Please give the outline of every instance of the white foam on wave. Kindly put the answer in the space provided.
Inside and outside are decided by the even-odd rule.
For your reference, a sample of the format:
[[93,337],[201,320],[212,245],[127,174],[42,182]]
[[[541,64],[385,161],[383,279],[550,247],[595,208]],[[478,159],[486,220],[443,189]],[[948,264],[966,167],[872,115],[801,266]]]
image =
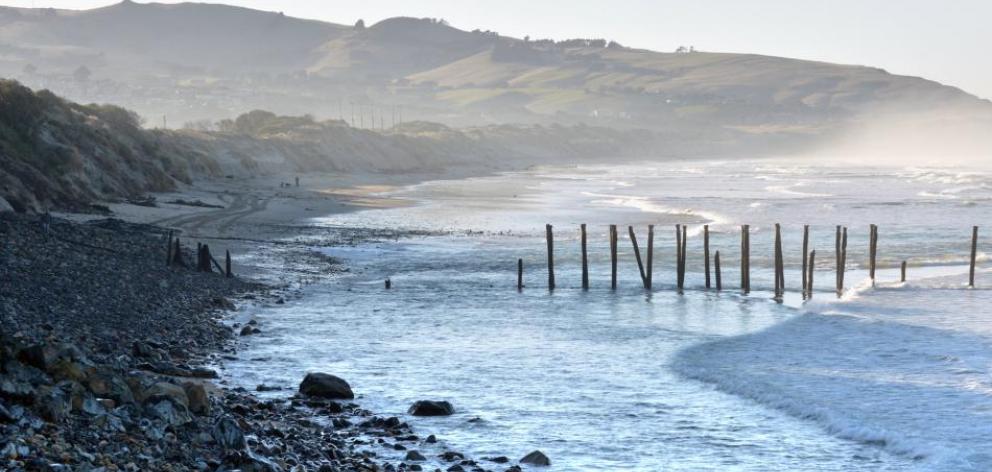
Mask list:
[[[582,192],[582,195],[595,198],[591,203],[618,207],[633,208],[645,213],[663,214],[667,215],[691,217],[703,220],[711,226],[711,231],[718,231],[714,227],[730,223],[730,219],[716,212],[689,208],[675,208],[659,204],[646,197],[638,196],[626,196],[606,194],[591,192]],[[690,226],[686,233],[694,236],[702,233],[702,224]]]
[[783,194],[791,196],[808,198],[829,197],[833,196],[832,194],[811,192],[805,192],[795,189],[809,185],[805,182],[797,182],[792,184],[784,185],[768,186],[764,189],[769,192]]
[[761,332],[713,341],[685,349],[673,364],[675,370],[686,377],[710,383],[718,389],[820,424],[827,432],[838,437],[880,447],[888,452],[918,460],[922,471],[992,470],[992,455],[985,452],[992,444],[992,427],[986,426],[992,414],[992,330],[980,314],[992,297],[992,291],[966,289],[967,265],[925,269],[922,277],[914,277],[910,283],[889,282],[872,285],[867,277],[859,279],[838,299],[822,295],[804,304],[795,317]]

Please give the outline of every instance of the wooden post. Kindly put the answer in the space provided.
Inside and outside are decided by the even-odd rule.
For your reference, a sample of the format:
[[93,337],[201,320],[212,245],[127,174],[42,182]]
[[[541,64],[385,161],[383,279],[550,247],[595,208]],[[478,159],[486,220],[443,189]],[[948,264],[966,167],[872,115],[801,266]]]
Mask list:
[[741,238],[742,244],[741,267],[741,287],[744,294],[750,294],[750,281],[749,277],[750,273],[750,264],[749,256],[750,252],[749,235],[749,225],[742,225],[742,234]]
[[847,234],[847,227],[843,227],[842,233],[841,252],[840,280],[840,283],[838,292],[838,296],[841,296],[843,294],[844,286],[844,281],[846,268],[848,235]]
[[554,262],[553,245],[553,229],[552,225],[548,224],[546,226],[546,233],[548,256],[548,286],[549,290],[555,290]]
[[682,273],[683,269],[682,264],[683,259],[682,248],[683,246],[681,224],[677,224],[675,228],[676,238],[676,276],[677,290],[681,293],[683,288],[682,283]]
[[582,290],[589,290],[588,266],[587,251],[587,237],[586,224],[581,224],[581,235],[582,279]]
[[194,269],[198,272],[202,271],[203,265],[203,260],[202,243],[197,242],[197,260],[196,269]]
[[171,265],[172,261],[173,237],[173,231],[170,230],[168,234],[167,253],[166,262],[167,266]]
[[173,259],[173,264],[180,265],[180,266],[184,265],[181,248],[180,238],[177,236],[174,242]]
[[973,226],[972,238],[971,247],[970,266],[969,277],[969,287],[974,288],[975,286],[975,275],[977,252],[978,226]]
[[805,296],[809,288],[808,285],[808,276],[807,272],[808,268],[809,248],[809,224],[804,225],[803,243],[802,254],[802,288],[803,296]]
[[682,228],[681,243],[682,244],[680,249],[681,259],[680,263],[681,267],[680,277],[679,284],[680,294],[684,287],[685,277],[687,265],[687,226],[683,224]]
[[708,224],[703,226],[704,240],[704,257],[705,285],[706,289],[711,289],[710,266],[709,234],[709,228]]
[[809,259],[807,279],[807,291],[806,295],[808,298],[812,298],[814,293],[813,284],[813,280],[815,261],[816,251],[812,250],[809,255]]
[[212,259],[209,249],[209,245],[205,244],[202,246],[203,258],[203,267],[202,271],[205,272],[212,273],[213,269],[211,265]]
[[870,225],[869,244],[869,276],[873,287],[875,284],[876,265],[877,251],[877,240],[878,230],[877,225],[872,224]]
[[385,288],[386,290],[390,290],[391,288],[391,279],[387,278],[384,283]]
[[721,271],[720,266],[720,254],[719,250],[716,250],[714,258],[714,267],[715,273],[716,291],[722,291]]
[[522,291],[524,287],[523,282],[523,262],[522,258],[519,258],[517,266],[517,287],[518,291]]
[[611,262],[611,290],[617,290],[617,280],[618,264],[617,249],[618,242],[617,225],[610,225],[610,235],[609,233],[610,240]]
[[227,278],[233,278],[232,265],[230,251],[226,249],[225,264],[225,272]]
[[653,252],[654,230],[654,225],[649,225],[648,228],[647,253],[646,266],[646,288],[650,291],[653,287]]
[[907,262],[906,260],[903,260],[901,264],[901,282],[906,282]]
[[784,293],[784,279],[782,246],[781,235],[781,225],[776,222],[775,227],[774,252],[774,273],[775,281],[774,285],[775,289],[774,298],[781,298]]
[[645,271],[640,254],[639,248],[634,230],[632,226],[627,227],[629,231],[629,235],[634,251],[635,257],[637,262],[640,275],[643,284],[645,288],[648,288],[646,275]]

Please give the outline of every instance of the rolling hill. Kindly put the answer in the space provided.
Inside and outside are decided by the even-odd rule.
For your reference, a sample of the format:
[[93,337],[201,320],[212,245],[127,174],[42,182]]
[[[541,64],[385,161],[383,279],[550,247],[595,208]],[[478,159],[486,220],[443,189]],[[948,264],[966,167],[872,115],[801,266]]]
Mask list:
[[958,89],[924,79],[894,75],[873,67],[831,64],[768,56],[706,52],[668,53],[629,48],[606,40],[533,41],[506,37],[490,31],[463,31],[436,19],[392,18],[370,26],[349,26],[291,18],[278,13],[207,4],[141,4],[128,1],[104,8],[82,11],[0,8],[0,73],[36,88],[48,88],[75,101],[115,103],[133,109],[157,125],[164,116],[173,127],[188,121],[230,117],[255,108],[296,115],[310,113],[322,118],[339,118],[361,127],[392,125],[394,121],[429,120],[458,126],[503,123],[584,123],[605,126],[688,131],[732,129],[744,133],[822,136],[857,123],[858,118],[874,113],[913,113],[939,109],[988,115],[992,105]]

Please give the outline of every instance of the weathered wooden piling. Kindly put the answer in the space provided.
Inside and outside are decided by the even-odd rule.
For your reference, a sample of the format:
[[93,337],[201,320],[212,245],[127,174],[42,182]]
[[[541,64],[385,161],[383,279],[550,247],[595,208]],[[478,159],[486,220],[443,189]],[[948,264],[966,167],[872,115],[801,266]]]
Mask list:
[[682,228],[681,263],[681,272],[679,285],[680,287],[680,292],[684,288],[685,280],[685,276],[687,268],[687,226],[683,224]]
[[978,226],[973,226],[971,246],[970,264],[969,277],[969,287],[974,288],[975,284],[975,276],[977,253]]
[[587,251],[587,235],[586,224],[581,224],[581,243],[582,275],[582,290],[589,290],[588,264]]
[[642,283],[647,290],[648,287],[647,278],[644,267],[641,257],[639,247],[634,230],[632,226],[628,226],[629,233],[629,237],[631,241],[639,271]]
[[548,253],[548,290],[555,290],[554,261],[554,253],[553,249],[554,245],[553,238],[553,226],[547,223],[546,228],[547,249]]
[[392,285],[391,283],[391,279],[387,278],[384,283],[384,286],[386,290],[390,290]]
[[714,266],[715,276],[716,290],[721,292],[722,288],[721,274],[720,265],[720,254],[719,250],[716,250],[714,258]]
[[710,264],[709,234],[709,225],[703,225],[704,247],[704,263],[705,281],[705,285],[706,289],[711,289]]
[[809,255],[808,271],[806,279],[807,279],[807,288],[805,296],[812,299],[814,291],[813,288],[813,279],[814,271],[816,250],[812,250]]
[[804,225],[803,239],[802,256],[802,293],[804,297],[808,290],[808,276],[807,272],[808,268],[809,249],[809,224]]
[[202,247],[202,262],[203,266],[201,270],[204,272],[213,273],[213,268],[211,264],[213,259],[210,253],[209,245],[205,244]]
[[226,250],[225,261],[225,273],[227,278],[233,278],[231,254],[229,250]]
[[610,240],[611,262],[611,290],[617,290],[618,260],[617,252],[618,238],[617,225],[610,225],[610,232],[609,236]]
[[653,263],[654,229],[654,225],[649,225],[648,228],[647,251],[646,266],[646,288],[650,291],[653,287]]
[[875,275],[876,273],[877,247],[878,229],[877,225],[871,224],[870,226],[869,241],[869,276],[873,287],[876,279]]
[[517,266],[517,287],[518,291],[522,291],[524,287],[523,280],[523,258],[519,258]]
[[781,230],[781,225],[776,223],[775,226],[774,253],[774,269],[775,275],[774,294],[775,298],[781,298],[784,293],[784,261],[782,249]]
[[682,252],[682,232],[680,224],[676,224],[675,229],[676,241],[675,239],[676,247],[676,284],[679,291],[681,292],[682,288],[682,263],[683,259]]
[[185,265],[183,261],[182,255],[180,238],[177,236],[174,242],[173,254],[173,258],[172,263],[176,265],[184,266]]
[[901,264],[901,282],[906,282],[907,262],[908,261],[903,260]]
[[741,230],[742,231],[741,238],[741,289],[744,294],[750,294],[750,281],[749,277],[750,273],[749,256],[750,252],[749,235],[749,225],[742,225]]
[[839,271],[839,275],[838,298],[843,294],[845,277],[847,254],[848,232],[846,227],[842,227],[841,254]]

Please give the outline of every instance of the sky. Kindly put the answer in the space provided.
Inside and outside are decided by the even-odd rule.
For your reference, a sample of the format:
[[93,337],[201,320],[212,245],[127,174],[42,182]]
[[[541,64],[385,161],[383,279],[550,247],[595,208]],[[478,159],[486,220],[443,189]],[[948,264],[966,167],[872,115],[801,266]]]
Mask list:
[[[879,67],[896,74],[919,76],[957,87],[984,98],[992,99],[992,62],[989,58],[989,47],[992,43],[992,0],[570,0],[566,1],[502,0],[216,0],[221,3],[280,12],[289,15],[352,25],[359,17],[369,24],[388,17],[403,16],[443,18],[461,29],[493,30],[507,36],[562,39],[579,37],[612,39],[631,47],[670,51],[683,44],[703,51],[744,52]],[[118,3],[105,0],[0,0],[0,5],[84,9]],[[180,3],[175,0],[159,0],[163,3]]]

